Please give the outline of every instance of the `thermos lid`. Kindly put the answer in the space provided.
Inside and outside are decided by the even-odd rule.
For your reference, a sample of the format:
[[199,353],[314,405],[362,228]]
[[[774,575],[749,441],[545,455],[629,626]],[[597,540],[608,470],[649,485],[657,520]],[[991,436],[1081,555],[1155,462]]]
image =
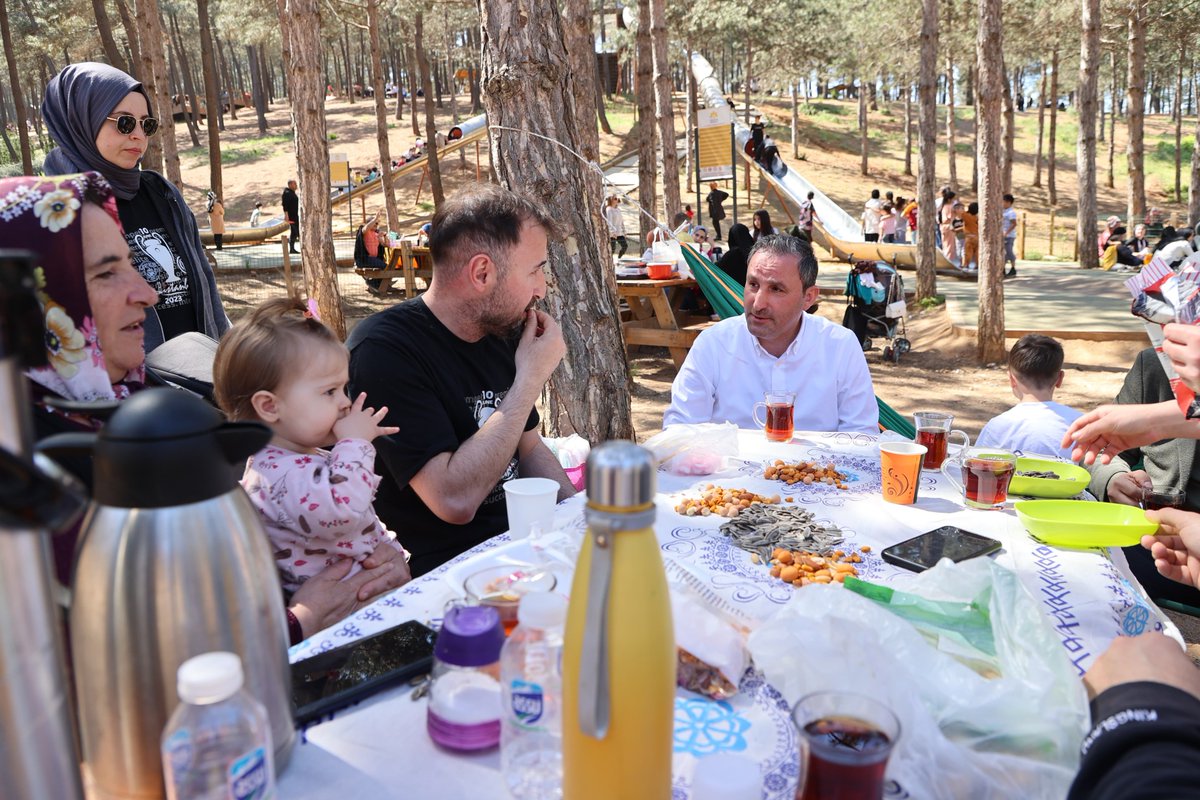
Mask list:
[[162,389],[157,391],[149,390],[137,393],[121,404],[119,412],[115,414],[103,429],[103,437],[108,440],[131,440],[157,442],[166,439],[192,436],[214,431],[223,425],[224,419],[216,409],[186,391]]
[[243,668],[239,655],[230,652],[214,651],[190,658],[181,665],[177,672],[177,691],[180,701],[194,705],[207,705],[220,702],[230,697],[242,688],[244,680]]
[[656,487],[656,469],[652,453],[647,449],[628,441],[609,441],[593,449],[587,461],[586,476],[586,488],[589,505],[595,507],[632,510],[648,507],[653,503]]
[[484,666],[498,662],[505,639],[498,610],[489,606],[453,606],[445,615],[435,644],[435,657],[443,663],[466,667]]

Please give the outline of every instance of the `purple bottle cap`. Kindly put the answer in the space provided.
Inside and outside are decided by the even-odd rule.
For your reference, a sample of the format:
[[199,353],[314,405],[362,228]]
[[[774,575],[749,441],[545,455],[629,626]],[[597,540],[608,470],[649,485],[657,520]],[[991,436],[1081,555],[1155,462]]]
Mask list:
[[498,611],[490,606],[456,606],[446,612],[435,646],[435,657],[443,663],[467,667],[484,666],[498,661],[505,638]]

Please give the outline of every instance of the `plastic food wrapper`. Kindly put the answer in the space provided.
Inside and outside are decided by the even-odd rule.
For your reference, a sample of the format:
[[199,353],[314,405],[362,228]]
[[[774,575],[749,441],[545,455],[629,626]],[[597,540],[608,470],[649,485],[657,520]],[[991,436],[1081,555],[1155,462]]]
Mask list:
[[732,423],[701,423],[673,425],[646,441],[643,445],[652,451],[656,459],[670,474],[683,475],[709,475],[724,469],[725,457],[738,455],[737,426]]
[[789,703],[820,690],[855,690],[886,704],[900,719],[901,734],[886,771],[910,797],[955,799],[981,797],[1064,798],[1078,766],[1079,746],[1089,726],[1088,701],[1076,671],[1037,605],[1012,572],[985,558],[957,564],[947,561],[902,583],[898,592],[877,591],[886,587],[863,587],[876,601],[838,586],[807,586],[749,637],[752,659]]
[[1133,296],[1131,311],[1134,315],[1142,318],[1152,345],[1169,380],[1172,391],[1181,410],[1189,420],[1200,416],[1200,403],[1194,391],[1180,380],[1169,359],[1162,351],[1163,336],[1162,325],[1173,322],[1193,325],[1200,324],[1200,260],[1194,254],[1175,271],[1160,257],[1156,256],[1136,275],[1124,282]]
[[744,637],[749,633],[748,621],[744,620],[683,567],[668,559],[663,562],[668,574],[677,656],[677,684],[682,688],[699,693],[716,700],[728,699],[737,693],[740,681],[751,661]]

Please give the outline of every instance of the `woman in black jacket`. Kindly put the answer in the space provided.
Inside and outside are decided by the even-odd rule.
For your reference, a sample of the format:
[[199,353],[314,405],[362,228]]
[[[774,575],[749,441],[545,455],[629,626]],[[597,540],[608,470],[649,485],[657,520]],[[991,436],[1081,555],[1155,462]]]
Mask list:
[[730,228],[728,239],[729,248],[717,263],[718,268],[743,285],[745,284],[750,250],[755,244],[748,228],[740,222]]

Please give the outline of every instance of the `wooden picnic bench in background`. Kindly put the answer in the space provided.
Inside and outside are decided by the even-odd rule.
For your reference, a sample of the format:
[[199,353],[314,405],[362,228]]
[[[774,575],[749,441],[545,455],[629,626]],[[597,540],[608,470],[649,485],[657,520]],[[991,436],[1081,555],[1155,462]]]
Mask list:
[[[356,267],[355,272],[366,280],[380,280],[377,291],[380,296],[389,294],[393,288],[392,284],[398,277],[401,281],[400,294],[406,299],[411,299],[428,287],[432,279],[432,261],[429,248],[415,246],[403,240],[398,247],[390,248],[386,268],[370,268]],[[424,287],[418,290],[417,281],[418,277],[424,281]]]
[[679,309],[689,290],[698,285],[692,278],[674,278],[665,280],[633,279],[617,279],[618,296],[625,301],[629,308],[628,319],[622,320],[622,330],[627,347],[642,345],[664,347],[668,349],[677,368],[681,367],[690,348],[701,331],[715,323],[710,320],[689,317]]

